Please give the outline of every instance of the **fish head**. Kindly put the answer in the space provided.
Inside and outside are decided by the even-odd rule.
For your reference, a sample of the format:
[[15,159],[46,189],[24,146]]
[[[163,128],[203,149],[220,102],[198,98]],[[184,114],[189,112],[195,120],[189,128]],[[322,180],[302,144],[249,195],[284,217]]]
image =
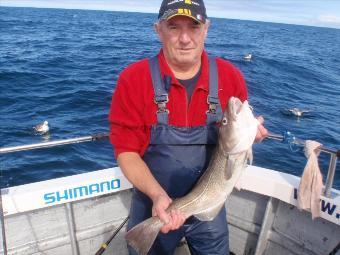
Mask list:
[[250,149],[255,139],[259,122],[254,116],[252,110],[247,101],[241,102],[241,100],[235,97],[231,97],[226,108],[224,112],[223,117],[219,131],[219,144],[222,148],[225,153],[230,154],[235,154],[247,151]]

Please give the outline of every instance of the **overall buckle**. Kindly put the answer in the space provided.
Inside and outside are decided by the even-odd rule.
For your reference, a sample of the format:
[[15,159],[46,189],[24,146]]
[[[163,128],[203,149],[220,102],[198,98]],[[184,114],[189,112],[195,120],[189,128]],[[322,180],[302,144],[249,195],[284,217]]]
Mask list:
[[219,103],[218,98],[210,96],[208,96],[207,99],[207,103],[209,106],[209,108],[206,112],[206,113],[215,114],[217,113],[217,107]]
[[154,101],[157,105],[158,108],[157,113],[169,113],[169,111],[166,107],[166,105],[169,101],[169,99],[168,94],[165,94],[155,97]]

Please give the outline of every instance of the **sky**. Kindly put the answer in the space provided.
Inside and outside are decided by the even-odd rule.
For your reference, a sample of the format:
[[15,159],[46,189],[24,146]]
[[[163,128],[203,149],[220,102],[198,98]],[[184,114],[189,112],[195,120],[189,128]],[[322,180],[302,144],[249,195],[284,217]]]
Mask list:
[[[340,29],[340,0],[205,0],[208,17],[215,17],[235,19],[250,20],[280,23],[305,25],[338,28]],[[157,13],[162,0],[0,0],[0,6],[25,7],[63,8],[76,9],[105,10]]]

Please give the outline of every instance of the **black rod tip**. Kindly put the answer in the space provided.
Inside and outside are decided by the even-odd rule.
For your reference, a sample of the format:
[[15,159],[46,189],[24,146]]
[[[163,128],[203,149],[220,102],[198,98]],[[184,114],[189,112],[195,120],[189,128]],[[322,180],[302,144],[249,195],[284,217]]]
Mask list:
[[106,248],[101,247],[95,254],[95,255],[99,255],[103,254],[106,249]]

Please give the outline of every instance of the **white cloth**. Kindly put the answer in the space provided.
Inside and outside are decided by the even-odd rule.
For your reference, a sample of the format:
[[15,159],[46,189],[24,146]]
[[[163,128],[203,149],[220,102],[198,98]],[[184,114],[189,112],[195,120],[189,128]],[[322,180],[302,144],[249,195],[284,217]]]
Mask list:
[[312,220],[320,216],[320,212],[321,206],[320,199],[322,191],[323,186],[322,175],[318,163],[318,157],[320,153],[319,148],[323,145],[315,141],[307,140],[305,144],[305,155],[308,159],[300,182],[298,196],[298,207],[300,210],[305,209],[310,209],[312,214]]

